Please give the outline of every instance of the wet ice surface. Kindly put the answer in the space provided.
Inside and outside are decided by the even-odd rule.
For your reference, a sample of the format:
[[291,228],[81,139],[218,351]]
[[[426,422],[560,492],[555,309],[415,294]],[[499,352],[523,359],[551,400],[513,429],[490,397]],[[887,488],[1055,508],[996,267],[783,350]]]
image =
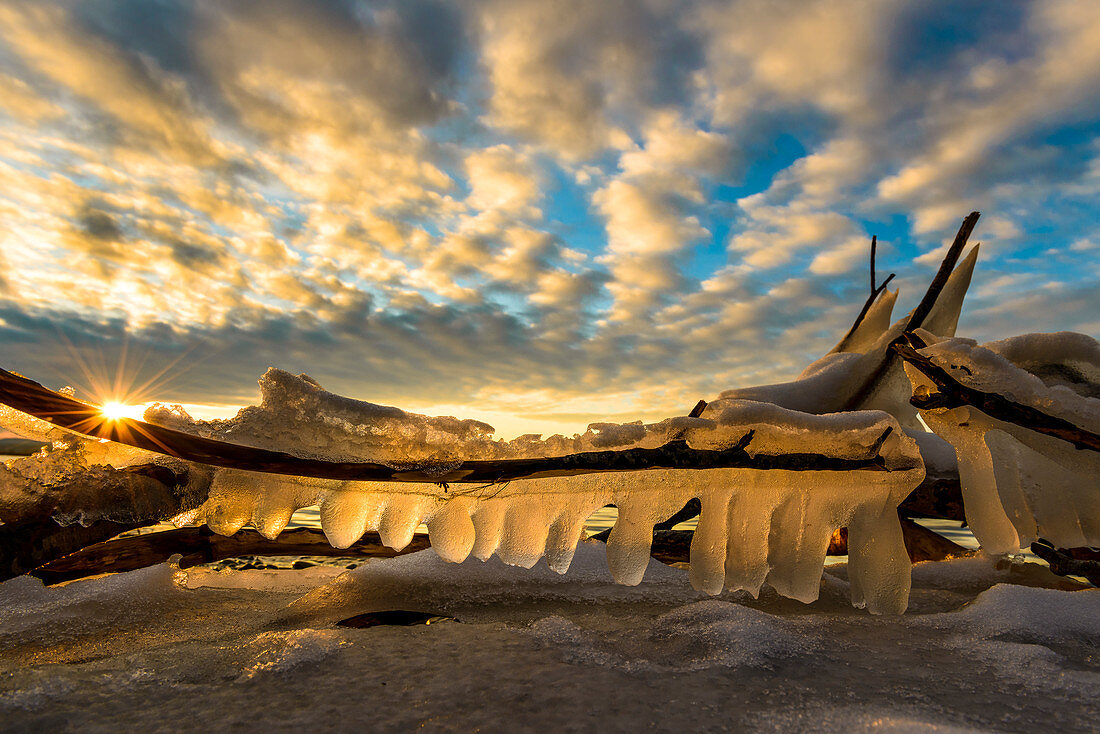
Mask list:
[[[168,565],[47,589],[28,577],[0,584],[0,730],[109,731],[298,731],[544,731],[838,731],[1089,730],[1100,710],[1100,590],[1059,591],[1066,583],[1038,566],[996,568],[981,558],[915,566],[910,611],[905,617],[873,617],[849,606],[845,566],[829,567],[817,602],[806,606],[765,589],[756,601],[743,592],[710,597],[692,589],[685,572],[653,562],[637,587],[612,584],[602,544],[581,543],[569,573],[561,577],[541,563],[531,570],[508,567],[496,559],[445,564],[431,551],[370,563],[343,575],[333,567],[298,571],[175,571]],[[332,623],[350,615],[388,609],[420,610],[456,617],[463,622],[353,630]]]

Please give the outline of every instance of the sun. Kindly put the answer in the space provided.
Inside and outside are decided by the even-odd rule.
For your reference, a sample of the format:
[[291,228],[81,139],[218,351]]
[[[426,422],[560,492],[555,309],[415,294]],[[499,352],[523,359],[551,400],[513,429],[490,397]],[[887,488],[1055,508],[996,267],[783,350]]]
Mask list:
[[144,410],[144,406],[140,405],[129,405],[116,401],[111,401],[104,403],[101,407],[101,412],[103,416],[112,421],[118,420],[123,418],[138,419],[142,417]]

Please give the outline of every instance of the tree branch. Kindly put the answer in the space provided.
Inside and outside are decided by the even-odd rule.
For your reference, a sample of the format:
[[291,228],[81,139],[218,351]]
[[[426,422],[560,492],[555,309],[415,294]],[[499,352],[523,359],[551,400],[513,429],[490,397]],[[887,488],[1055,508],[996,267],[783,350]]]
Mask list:
[[312,556],[389,558],[426,549],[431,546],[425,534],[415,534],[409,545],[399,551],[383,545],[377,533],[369,532],[347,549],[333,549],[322,532],[307,528],[287,530],[274,540],[268,540],[254,530],[246,529],[228,537],[215,534],[208,527],[188,527],[121,538],[88,546],[79,551],[36,568],[31,573],[49,585],[100,573],[130,571],[163,562],[176,554],[182,554],[180,569],[225,559],[251,555],[282,556],[308,555]]
[[870,262],[870,293],[852,325],[848,331],[832,352],[843,352],[854,334],[879,296],[897,274],[891,273],[881,285],[876,286],[876,275],[875,264],[877,244],[877,236],[872,236]]
[[[920,327],[931,312],[957,263],[960,256],[981,214],[975,211],[969,214],[962,223],[937,272],[917,307],[911,312],[905,329],[910,331]],[[867,400],[894,361],[895,353],[888,347],[879,365],[855,392],[850,396],[841,409],[843,411],[855,410]],[[899,342],[903,338],[899,336],[891,345]]]
[[907,344],[900,343],[893,345],[894,351],[904,360],[930,379],[939,391],[928,395],[914,395],[909,402],[920,410],[969,406],[975,407],[992,418],[1068,442],[1078,449],[1100,451],[1100,435],[1079,427],[1068,421],[1045,413],[1029,406],[1022,405],[996,393],[985,392],[960,383],[945,370]]
[[1031,544],[1030,548],[1033,553],[1049,563],[1051,571],[1055,574],[1061,576],[1073,575],[1083,577],[1095,586],[1100,586],[1100,551],[1084,548],[1071,549],[1057,548],[1049,541],[1041,538]]
[[55,392],[25,378],[0,369],[0,402],[73,431],[204,464],[241,470],[337,480],[484,484],[518,479],[663,468],[707,469],[716,468],[775,469],[793,471],[887,471],[883,458],[875,453],[859,460],[800,453],[750,455],[744,450],[753,435],[751,431],[735,446],[722,450],[691,449],[684,440],[674,440],[660,447],[586,452],[553,457],[463,461],[457,465],[396,467],[373,462],[338,462],[304,458],[285,453],[204,438],[132,419],[107,420],[99,413],[99,408]]

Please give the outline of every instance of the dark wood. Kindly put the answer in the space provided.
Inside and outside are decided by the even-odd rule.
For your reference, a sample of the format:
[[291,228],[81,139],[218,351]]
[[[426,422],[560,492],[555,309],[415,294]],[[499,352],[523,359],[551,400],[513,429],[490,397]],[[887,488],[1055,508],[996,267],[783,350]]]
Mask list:
[[[981,214],[975,211],[969,214],[962,223],[937,272],[918,305],[911,313],[906,324],[906,330],[913,330],[921,326],[933,308],[948,280]],[[888,347],[881,361],[876,368],[843,404],[842,411],[856,410],[868,399],[891,366],[896,358],[896,354]],[[899,343],[903,337],[899,336],[891,345]]]
[[25,378],[0,369],[0,402],[78,433],[108,439],[157,453],[214,466],[265,473],[342,480],[487,484],[517,479],[664,468],[698,469],[721,468],[775,469],[793,471],[886,471],[883,457],[873,454],[858,460],[803,453],[749,455],[745,450],[752,436],[751,430],[736,446],[722,450],[693,449],[678,439],[654,449],[639,448],[588,452],[552,457],[499,460],[477,460],[403,468],[372,462],[337,462],[298,457],[290,454],[204,438],[132,419],[105,420],[99,413],[99,408],[55,392]]
[[[900,517],[904,543],[911,562],[936,561],[975,555],[977,551],[968,549],[905,517]],[[834,534],[830,542],[828,555],[847,555],[847,528],[840,528]]]
[[1087,548],[1066,549],[1062,548],[1055,548],[1054,544],[1041,538],[1030,545],[1031,551],[1048,563],[1052,572],[1057,575],[1062,576],[1072,575],[1082,577],[1086,579],[1095,586],[1100,586],[1100,551]]
[[78,524],[62,526],[49,519],[41,521],[0,524],[0,582],[31,571],[44,563],[70,554],[79,549],[101,542],[147,523],[133,523],[125,524],[102,521],[96,522],[86,527]]
[[996,393],[984,392],[961,383],[946,371],[908,344],[898,343],[891,347],[899,356],[931,380],[939,391],[926,395],[914,395],[909,402],[920,410],[927,410],[968,406],[975,407],[992,418],[1068,442],[1079,450],[1100,451],[1100,435],[1079,427],[1068,421],[1052,416],[1032,407],[1020,404]]
[[[202,526],[142,534],[100,542],[33,568],[23,568],[19,573],[29,572],[50,585],[98,574],[131,571],[164,562],[180,553],[179,568],[247,556],[307,556],[389,558],[430,548],[428,535],[416,534],[410,544],[400,551],[384,546],[378,534],[370,531],[348,549],[336,549],[330,545],[322,532],[311,528],[300,528],[286,531],[274,540],[268,540],[252,529],[246,529],[228,537],[215,534],[209,528]],[[935,560],[968,555],[972,552],[905,518],[901,519],[906,546],[912,561]],[[668,564],[688,562],[693,531],[660,530],[654,532],[651,556]],[[842,528],[834,534],[828,550],[828,555],[847,555],[847,530]],[[93,530],[89,535],[113,537],[128,528],[113,526]],[[606,542],[611,532],[608,528],[591,538]]]
[[207,526],[182,528],[127,537],[98,543],[29,571],[49,585],[101,573],[131,571],[167,561],[174,554],[181,554],[180,568],[245,556],[291,556],[360,557],[387,558],[423,550],[431,546],[425,534],[415,534],[409,545],[400,551],[384,546],[377,533],[369,532],[347,549],[333,549],[322,532],[307,528],[287,530],[274,540],[268,540],[254,530],[246,529],[228,537],[215,534]]
[[918,487],[905,498],[899,506],[899,512],[904,516],[914,518],[924,517],[954,520],[965,522],[965,511],[962,499],[959,477],[955,474],[950,476],[927,476]]
[[955,267],[980,216],[979,212],[975,211],[970,213],[963,221],[937,272],[921,300],[910,316],[907,326],[907,330],[913,330],[921,326],[934,307],[937,300]]
[[655,530],[670,530],[676,525],[691,519],[699,515],[701,511],[701,504],[700,500],[696,498],[692,498],[678,511],[672,516],[666,520],[658,523],[654,526]]
[[881,285],[876,285],[876,264],[877,236],[872,236],[870,259],[870,292],[855,320],[850,328],[832,352],[843,352],[854,334],[864,319],[872,306],[896,275],[892,273],[885,279]]

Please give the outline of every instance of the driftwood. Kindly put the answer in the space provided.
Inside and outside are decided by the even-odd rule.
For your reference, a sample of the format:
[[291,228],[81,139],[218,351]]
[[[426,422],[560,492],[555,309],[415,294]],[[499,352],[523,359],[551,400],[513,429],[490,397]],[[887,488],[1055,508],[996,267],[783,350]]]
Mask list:
[[[920,327],[931,312],[940,294],[947,283],[980,216],[980,212],[972,212],[963,221],[937,272],[921,300],[910,315],[905,330],[910,331]],[[841,410],[846,411],[857,409],[869,398],[894,362],[895,352],[888,347],[882,360],[876,368],[845,402]],[[900,335],[894,344],[903,340]]]
[[[904,543],[911,562],[935,561],[976,555],[976,551],[963,547],[906,517],[900,517]],[[839,528],[830,541],[830,555],[847,555],[847,528]]]
[[[67,568],[66,564],[87,562],[77,560],[92,552],[91,558],[98,558],[101,551],[85,547],[114,537],[125,531],[148,524],[99,522],[86,529],[77,524],[64,527],[48,520],[0,525],[0,581],[29,572],[40,566],[49,569]],[[161,562],[174,553],[201,553],[206,562],[243,555],[288,555],[348,556],[362,554],[356,551],[334,549],[319,535],[292,535],[300,531],[287,531],[275,541],[269,541],[253,531],[242,530],[230,539],[215,535],[206,526],[139,536],[149,540],[124,539],[126,543],[139,548],[152,543],[164,543],[162,554],[150,563]],[[927,477],[899,506],[899,513],[906,517],[929,517],[965,521],[958,477]],[[694,498],[669,519],[655,525],[654,557],[664,562],[686,561],[690,537],[660,534],[699,514],[700,502]],[[369,533],[351,549],[365,545],[380,548],[374,556],[398,555],[391,549],[383,549]],[[162,517],[170,517],[186,509],[178,504],[161,506]],[[83,565],[80,575],[100,572]],[[295,545],[300,541],[306,545],[300,549],[282,551]],[[130,567],[106,568],[102,570],[131,570],[142,565]],[[136,473],[143,473],[144,465],[129,468]],[[125,549],[128,545],[111,545],[111,549]],[[161,497],[180,497],[164,492]],[[678,542],[684,547],[676,551]],[[58,578],[51,583],[66,579]]]
[[121,538],[98,543],[34,569],[31,574],[51,584],[103,573],[129,571],[164,562],[176,554],[181,554],[180,568],[245,556],[295,556],[356,557],[389,558],[430,548],[427,535],[415,534],[409,545],[399,551],[383,545],[377,533],[369,532],[349,548],[337,549],[331,546],[322,532],[307,527],[285,531],[274,540],[268,540],[254,530],[246,529],[228,537],[215,534],[206,526],[188,527]]
[[698,469],[719,468],[802,471],[887,471],[878,450],[889,433],[884,433],[865,459],[848,459],[809,454],[749,455],[745,450],[754,435],[750,431],[734,446],[721,450],[692,449],[684,440],[674,440],[660,447],[586,452],[554,457],[497,460],[472,460],[448,465],[401,468],[373,462],[338,462],[304,458],[285,453],[214,440],[127,418],[109,420],[100,414],[100,408],[53,391],[25,378],[0,369],[0,403],[84,435],[103,438],[157,453],[218,467],[295,476],[340,480],[484,484],[518,479],[664,468]]
[[48,520],[16,523],[6,523],[0,526],[0,582],[29,572],[47,561],[62,557],[80,549],[114,537],[125,531],[134,529],[148,523],[123,524],[104,521],[95,522],[86,527],[79,524],[64,526]]
[[916,335],[909,334],[910,344],[897,343],[892,347],[900,357],[930,379],[937,388],[937,392],[926,395],[914,395],[910,400],[911,404],[921,410],[970,406],[977,408],[992,418],[1068,442],[1082,450],[1100,451],[1100,435],[1079,427],[1068,421],[1045,413],[1035,408],[1017,403],[999,394],[986,392],[962,384],[946,371],[914,348],[926,346]]
[[1033,553],[1049,563],[1051,571],[1055,574],[1061,576],[1073,575],[1083,577],[1096,586],[1100,586],[1100,550],[1088,548],[1077,548],[1071,549],[1057,548],[1047,540],[1041,538],[1030,546]]

